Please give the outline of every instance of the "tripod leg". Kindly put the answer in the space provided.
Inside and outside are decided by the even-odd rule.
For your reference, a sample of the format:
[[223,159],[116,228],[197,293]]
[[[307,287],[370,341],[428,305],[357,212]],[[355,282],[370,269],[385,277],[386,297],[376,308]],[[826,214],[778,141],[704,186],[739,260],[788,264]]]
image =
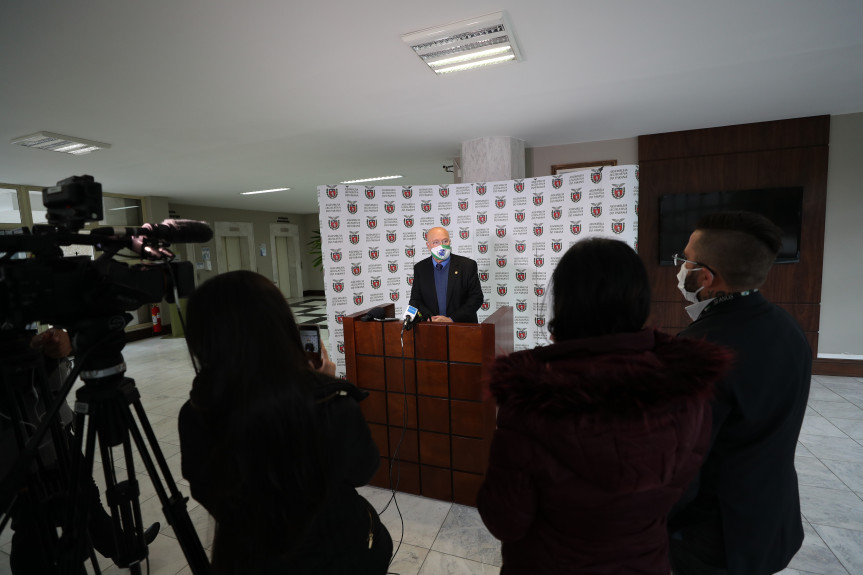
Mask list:
[[170,497],[161,482],[154,463],[147,450],[147,444],[131,416],[131,412],[127,410],[129,421],[129,429],[138,447],[138,451],[152,481],[161,502],[166,519],[173,528],[192,572],[196,575],[206,575],[209,571],[209,561],[187,511],[186,505],[187,499],[179,491],[168,466],[145,412],[140,402],[140,395],[135,387],[132,379],[126,378],[123,386],[130,397],[139,421],[170,493]]

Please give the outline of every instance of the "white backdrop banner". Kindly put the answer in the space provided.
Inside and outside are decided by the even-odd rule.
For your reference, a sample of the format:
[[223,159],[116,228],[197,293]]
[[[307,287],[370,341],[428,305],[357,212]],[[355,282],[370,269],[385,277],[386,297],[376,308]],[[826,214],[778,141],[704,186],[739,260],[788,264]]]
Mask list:
[[625,165],[583,170],[552,176],[496,182],[425,186],[319,186],[318,194],[331,357],[340,375],[346,373],[342,317],[381,304],[394,302],[396,317],[402,317],[410,297],[414,264],[429,255],[425,243],[425,231],[439,225],[449,230],[454,253],[476,260],[485,301],[478,313],[480,322],[504,304],[514,307],[514,348],[518,350],[548,344],[546,325],[547,286],[552,273],[563,254],[574,243],[589,237],[610,237],[624,241],[638,250],[638,165]]

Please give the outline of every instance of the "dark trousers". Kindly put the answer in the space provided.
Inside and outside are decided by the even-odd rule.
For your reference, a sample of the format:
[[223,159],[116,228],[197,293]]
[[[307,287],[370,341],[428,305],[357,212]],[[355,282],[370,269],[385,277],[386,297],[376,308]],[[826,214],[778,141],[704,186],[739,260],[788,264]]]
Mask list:
[[672,575],[727,575],[727,570],[723,567],[717,567],[709,564],[703,558],[699,557],[695,550],[685,542],[672,536],[669,541],[669,546],[670,560],[672,568]]

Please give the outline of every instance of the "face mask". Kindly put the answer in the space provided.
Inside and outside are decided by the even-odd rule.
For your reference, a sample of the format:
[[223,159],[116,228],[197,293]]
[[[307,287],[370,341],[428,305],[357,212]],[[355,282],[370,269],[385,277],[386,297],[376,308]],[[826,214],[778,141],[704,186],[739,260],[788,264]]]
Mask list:
[[686,289],[685,283],[688,273],[702,269],[703,268],[686,268],[684,263],[682,263],[680,270],[677,275],[678,281],[678,288],[686,300],[692,303],[699,303],[697,295],[704,287],[703,285],[697,290],[693,292]]
[[439,262],[445,261],[449,258],[451,251],[451,246],[442,244],[441,245],[430,248],[430,252],[434,259]]

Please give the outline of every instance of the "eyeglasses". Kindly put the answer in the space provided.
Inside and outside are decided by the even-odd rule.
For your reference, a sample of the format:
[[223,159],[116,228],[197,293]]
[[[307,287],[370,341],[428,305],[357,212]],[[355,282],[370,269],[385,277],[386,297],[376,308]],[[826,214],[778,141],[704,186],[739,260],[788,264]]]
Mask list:
[[715,275],[717,275],[715,271],[707,265],[700,262],[689,260],[683,257],[679,253],[675,253],[672,257],[675,266],[681,265],[683,262],[688,263],[705,268]]
[[444,245],[450,245],[450,239],[448,238],[444,238],[446,239],[442,239],[431,241],[430,240],[429,245],[433,247],[437,247],[443,244]]

